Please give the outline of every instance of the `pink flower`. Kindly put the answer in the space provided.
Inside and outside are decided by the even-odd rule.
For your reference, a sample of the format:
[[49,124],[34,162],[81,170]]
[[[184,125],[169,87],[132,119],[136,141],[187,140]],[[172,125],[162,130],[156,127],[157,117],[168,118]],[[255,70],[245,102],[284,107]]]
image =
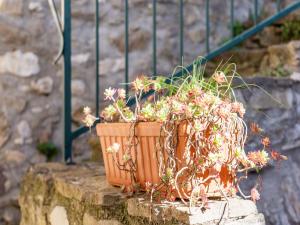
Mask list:
[[223,103],[221,104],[220,104],[216,110],[216,115],[217,115],[221,118],[225,120],[228,118],[231,112],[230,110],[230,106],[228,104],[224,103]]
[[260,200],[260,195],[257,189],[255,187],[251,189],[251,197],[252,201],[257,202],[255,201]]
[[118,97],[122,99],[125,99],[126,97],[126,91],[123,89],[118,89],[117,93],[118,91]]
[[268,154],[266,151],[262,150],[263,151],[256,151],[248,152],[247,156],[249,160],[253,162],[256,165],[260,166],[264,166],[268,163],[269,159]]
[[218,84],[222,84],[222,83],[226,82],[226,77],[224,73],[225,72],[219,71],[218,71],[214,73],[212,77]]
[[194,128],[197,132],[204,131],[206,129],[207,129],[208,124],[207,121],[203,121],[203,122],[200,120],[198,119],[194,121]]
[[231,110],[232,112],[237,113],[239,114],[242,119],[245,113],[245,109],[242,103],[238,102],[234,102],[232,103],[231,104]]
[[269,137],[264,137],[263,139],[262,137],[261,143],[262,143],[264,147],[269,147],[271,143]]
[[262,132],[262,130],[257,123],[252,122],[250,125],[251,132],[255,134],[257,134],[261,132]]
[[145,188],[146,192],[150,193],[152,188],[153,188],[153,186],[151,182],[147,181],[146,183],[145,181]]
[[182,114],[184,113],[186,109],[186,105],[185,105],[182,103],[176,100],[173,100],[172,103],[173,110],[174,114],[178,114],[176,115]]
[[287,156],[283,155],[282,155],[278,152],[274,150],[272,150],[271,153],[271,158],[274,160],[280,161],[281,160],[287,160],[288,159]]

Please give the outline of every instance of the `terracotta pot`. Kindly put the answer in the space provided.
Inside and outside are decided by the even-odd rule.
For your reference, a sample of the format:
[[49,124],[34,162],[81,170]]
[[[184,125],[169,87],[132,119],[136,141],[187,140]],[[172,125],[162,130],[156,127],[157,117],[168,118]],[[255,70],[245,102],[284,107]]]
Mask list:
[[[135,130],[139,143],[137,146],[137,156],[136,156],[134,151],[131,152],[133,158],[137,157],[137,170],[136,176],[139,183],[144,187],[146,182],[159,183],[160,179],[158,169],[158,161],[156,155],[156,145],[158,142],[161,134],[160,130],[161,128],[161,124],[157,122],[139,122]],[[115,155],[121,163],[124,152],[124,148],[125,144],[128,140],[131,124],[129,123],[101,123],[96,126],[98,136],[100,137],[100,141],[103,154],[104,161],[107,179],[110,184],[119,186],[124,185],[129,185],[131,181],[129,172],[126,172],[119,169],[114,161],[112,153],[106,153],[106,149],[114,143],[120,143],[120,148],[119,153]],[[178,133],[179,137],[178,148],[177,153],[178,157],[182,158],[182,155],[186,141],[186,135],[182,126]]]
[[[143,189],[146,182],[156,184],[160,183],[161,179],[159,176],[158,160],[156,154],[156,144],[159,143],[159,139],[164,136],[161,131],[161,123],[155,122],[139,122],[135,129],[136,135],[139,142],[137,146],[137,156],[132,149],[131,153],[134,160],[137,159],[137,166],[136,179]],[[127,185],[131,183],[130,173],[119,169],[113,158],[113,153],[109,153],[105,150],[114,143],[120,143],[120,151],[114,156],[121,162],[123,162],[122,157],[124,153],[126,142],[128,142],[128,138],[132,124],[128,123],[99,123],[96,128],[98,137],[99,135],[103,156],[107,179],[110,184],[118,186]],[[180,161],[183,161],[183,155],[187,139],[186,129],[186,125],[183,124],[178,126],[178,142],[176,156]],[[231,181],[225,171],[221,173],[221,182],[227,183]],[[214,192],[215,187],[210,187],[210,192]],[[183,165],[178,165],[179,170]],[[204,177],[208,175],[204,175]],[[165,159],[166,161],[166,154]]]

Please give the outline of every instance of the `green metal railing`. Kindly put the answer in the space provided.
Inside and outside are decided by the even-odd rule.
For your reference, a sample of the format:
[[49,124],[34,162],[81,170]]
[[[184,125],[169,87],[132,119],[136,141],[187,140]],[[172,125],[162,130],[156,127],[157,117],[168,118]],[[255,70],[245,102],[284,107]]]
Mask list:
[[[53,0],[48,0],[59,31],[62,38],[61,50],[60,52],[64,57],[64,159],[66,163],[72,163],[72,141],[89,130],[85,127],[81,127],[74,131],[71,128],[72,119],[71,100],[71,82],[72,76],[71,53],[71,0],[62,0],[63,21],[60,21]],[[229,0],[230,20],[230,27],[232,35],[231,40],[230,40],[221,46],[211,51],[210,46],[210,0],[201,0],[205,2],[205,21],[206,28],[205,39],[206,54],[205,59],[209,60],[233,48],[245,40],[261,31],[261,30],[296,10],[300,8],[300,1],[298,0],[284,8],[281,8],[281,0],[276,0],[277,13],[261,22],[259,18],[259,4],[258,0],[253,0],[253,18],[254,26],[240,34],[241,35],[234,36],[234,24],[235,20],[234,9],[234,0]],[[95,101],[96,115],[99,116],[99,69],[99,56],[100,52],[99,47],[99,9],[99,4],[98,0],[94,0],[95,4],[95,21],[96,31],[95,35],[96,41],[95,51],[96,65],[95,75],[96,79],[96,92]],[[124,25],[125,29],[125,35],[124,39],[125,45],[125,65],[124,82],[128,85],[129,77],[129,5],[129,0],[123,0],[124,4],[125,17],[125,21]],[[152,37],[153,41],[152,48],[152,71],[153,75],[156,75],[157,67],[157,45],[156,28],[157,22],[156,18],[157,12],[157,0],[152,0]],[[179,14],[179,49],[180,63],[181,65],[184,55],[184,0],[178,0]],[[186,71],[179,71],[172,77],[178,77],[183,75]],[[135,99],[129,99],[128,105],[132,105],[135,103]],[[187,71],[192,71],[192,65],[187,65]],[[143,96],[146,96],[152,95],[151,91]],[[129,88],[126,84],[126,92],[128,93]],[[168,78],[166,82],[171,82]]]

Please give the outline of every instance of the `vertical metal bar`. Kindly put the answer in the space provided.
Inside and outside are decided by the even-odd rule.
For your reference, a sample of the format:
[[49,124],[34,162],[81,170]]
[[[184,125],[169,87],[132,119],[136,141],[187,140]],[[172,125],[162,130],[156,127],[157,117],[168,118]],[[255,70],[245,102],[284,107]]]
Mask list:
[[232,39],[235,35],[234,26],[234,0],[230,0],[230,21],[231,33]]
[[281,7],[281,0],[276,0],[276,4],[277,12],[279,12]]
[[254,0],[254,24],[256,25],[258,21],[258,0]]
[[128,58],[129,52],[129,30],[128,32],[129,26],[129,20],[128,15],[129,13],[128,0],[125,0],[125,80],[126,88],[125,86],[126,91],[126,95],[128,95],[129,89],[129,81],[128,74],[129,68],[128,69],[129,62],[128,64],[129,60]]
[[183,0],[180,0],[180,65],[184,64],[183,63],[184,49],[183,37],[184,35],[184,15]]
[[152,32],[153,36],[153,60],[152,58],[153,64],[153,76],[156,76],[157,63],[156,46],[156,0],[153,0],[152,4],[153,6],[153,34]]
[[206,23],[206,52],[209,53],[210,51],[210,42],[209,38],[210,36],[210,25],[209,10],[209,0],[205,0],[205,7]]
[[99,1],[97,0],[95,0],[95,4],[96,10],[95,15],[96,33],[95,32],[96,44],[95,54],[96,60],[96,75],[95,73],[96,79],[96,94],[95,98],[96,104],[95,102],[96,112],[96,116],[99,117]]
[[63,97],[64,101],[63,113],[64,123],[64,159],[67,164],[72,163],[72,143],[71,116],[72,118],[71,111],[72,113],[71,104],[72,99],[71,92],[71,78],[72,74],[71,55],[71,0],[64,0],[64,12],[63,16],[64,22],[64,32],[63,30],[64,44],[63,52],[64,58],[64,77],[63,81],[64,91]]

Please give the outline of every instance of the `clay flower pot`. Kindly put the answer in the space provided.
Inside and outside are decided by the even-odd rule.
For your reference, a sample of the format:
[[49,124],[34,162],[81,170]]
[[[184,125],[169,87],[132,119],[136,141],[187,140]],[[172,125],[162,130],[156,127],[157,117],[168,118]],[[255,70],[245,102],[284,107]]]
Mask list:
[[[123,162],[122,158],[125,152],[125,148],[131,129],[132,123],[100,123],[96,125],[97,134],[100,139],[107,179],[110,184],[118,186],[126,185],[126,186],[131,184],[130,172],[125,171],[118,168],[116,161]],[[156,155],[157,149],[157,144],[159,143],[159,139],[164,137],[164,135],[161,131],[161,123],[157,122],[139,122],[135,129],[135,133],[138,140],[137,149],[137,155],[133,149],[130,153],[135,161],[136,159],[136,167],[137,169],[136,174],[137,181],[144,190],[147,181],[153,184],[159,184],[161,180],[158,167],[159,163]],[[182,168],[184,161],[183,157],[188,136],[186,132],[187,128],[186,124],[181,124],[178,128],[178,138],[176,156],[178,160],[178,170]],[[105,150],[115,143],[121,144],[118,153],[110,153]],[[225,168],[221,173],[221,183],[231,182],[226,170]],[[210,192],[213,192],[218,188],[214,187],[210,187]],[[209,174],[205,171],[203,175],[204,178]],[[167,156],[165,153],[164,160],[166,161]]]

